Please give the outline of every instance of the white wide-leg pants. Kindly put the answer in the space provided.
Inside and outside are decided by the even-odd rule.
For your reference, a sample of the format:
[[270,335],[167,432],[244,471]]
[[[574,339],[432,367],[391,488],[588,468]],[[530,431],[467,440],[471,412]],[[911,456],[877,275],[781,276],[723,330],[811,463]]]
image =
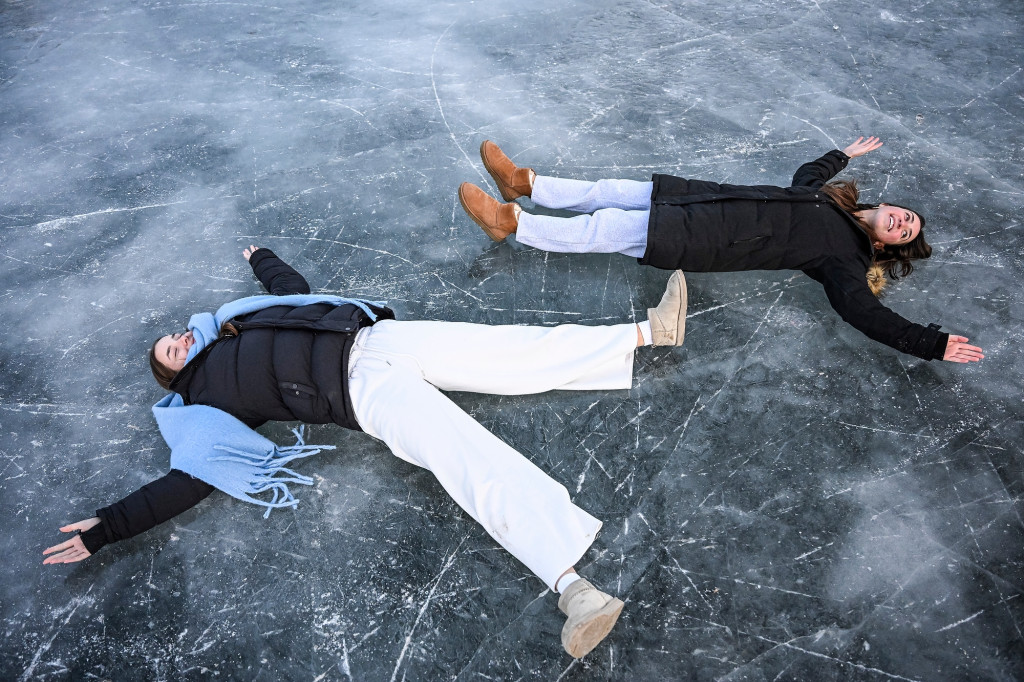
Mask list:
[[572,503],[565,488],[478,423],[437,389],[507,395],[528,394],[554,390],[623,390],[631,387],[633,358],[637,339],[635,325],[595,326],[564,325],[555,327],[495,326],[449,322],[384,320],[359,332],[350,359],[349,389],[357,421],[366,433],[385,442],[396,456],[431,471],[454,500],[489,532],[492,537],[553,589],[557,579],[584,555],[602,523]]
[[572,210],[588,214],[566,218],[520,213],[515,240],[545,251],[568,253],[619,253],[638,258],[642,257],[646,251],[650,203],[653,187],[653,182],[608,179],[594,182],[556,178],[537,175],[534,181],[531,199],[537,204],[548,208]]

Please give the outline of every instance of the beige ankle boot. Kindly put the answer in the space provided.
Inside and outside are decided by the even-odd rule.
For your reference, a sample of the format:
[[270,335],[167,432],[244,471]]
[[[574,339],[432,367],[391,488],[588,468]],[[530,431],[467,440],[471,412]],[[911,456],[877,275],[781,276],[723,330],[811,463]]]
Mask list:
[[670,277],[661,301],[656,308],[648,309],[648,315],[651,325],[653,334],[652,345],[661,346],[681,346],[684,340],[687,305],[687,289],[684,275],[681,270],[677,270]]
[[612,629],[624,606],[622,601],[598,590],[588,581],[581,578],[572,583],[561,595],[558,601],[558,607],[568,617],[561,633],[561,641],[566,651],[575,658],[581,658],[591,651]]

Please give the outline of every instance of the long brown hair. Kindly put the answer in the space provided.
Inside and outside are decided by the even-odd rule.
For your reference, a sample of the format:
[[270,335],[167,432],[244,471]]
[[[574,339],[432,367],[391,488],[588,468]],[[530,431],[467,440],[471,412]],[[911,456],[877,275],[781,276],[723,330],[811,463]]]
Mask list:
[[[917,236],[908,243],[899,245],[887,245],[875,251],[874,260],[868,274],[869,284],[877,296],[885,285],[886,276],[894,280],[907,276],[914,271],[913,260],[930,257],[933,248],[924,240],[925,217],[919,212],[905,206],[890,204],[914,212],[920,219],[920,228]],[[852,215],[870,236],[870,227],[855,212],[880,208],[880,204],[868,204],[859,202],[859,192],[856,180],[836,180],[828,183],[821,188],[841,209]]]
[[[156,345],[163,336],[155,340],[148,353],[150,368],[153,375],[158,384],[164,389],[169,390],[171,383],[177,374],[177,371],[166,366],[157,359],[156,352]],[[237,336],[239,332],[235,326],[228,321],[221,326],[218,338],[229,336]]]

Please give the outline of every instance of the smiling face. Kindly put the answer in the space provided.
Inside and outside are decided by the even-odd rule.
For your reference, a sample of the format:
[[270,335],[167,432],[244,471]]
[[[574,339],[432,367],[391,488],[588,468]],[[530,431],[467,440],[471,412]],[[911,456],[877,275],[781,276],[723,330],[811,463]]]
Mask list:
[[160,364],[174,371],[179,371],[184,367],[189,350],[195,342],[192,331],[188,331],[184,333],[177,333],[159,338],[153,348],[154,357]]
[[899,245],[906,244],[914,240],[920,232],[921,226],[920,216],[911,210],[896,206],[881,204],[878,208],[859,211],[858,216],[869,225],[869,233],[876,248],[882,248],[889,245]]

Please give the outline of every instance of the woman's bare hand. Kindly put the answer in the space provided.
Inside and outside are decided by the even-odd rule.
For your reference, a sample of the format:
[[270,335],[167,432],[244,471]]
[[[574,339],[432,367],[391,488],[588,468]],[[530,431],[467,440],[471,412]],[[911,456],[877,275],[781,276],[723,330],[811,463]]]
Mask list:
[[946,361],[963,363],[972,362],[976,362],[984,358],[982,348],[976,346],[968,345],[969,338],[965,337],[950,335],[947,344],[943,359]]
[[243,255],[248,262],[252,254],[253,254],[260,248],[255,246],[250,245],[250,247],[243,250]]
[[869,152],[880,148],[883,144],[878,137],[873,136],[866,138],[861,137],[842,151],[849,157],[853,158],[861,156]]
[[[44,564],[72,563],[80,561],[92,555],[86,548],[80,536],[76,534],[71,540],[52,546],[44,551],[43,555],[54,554],[44,560]],[[59,530],[66,533],[89,530],[101,522],[97,516],[61,527]]]

